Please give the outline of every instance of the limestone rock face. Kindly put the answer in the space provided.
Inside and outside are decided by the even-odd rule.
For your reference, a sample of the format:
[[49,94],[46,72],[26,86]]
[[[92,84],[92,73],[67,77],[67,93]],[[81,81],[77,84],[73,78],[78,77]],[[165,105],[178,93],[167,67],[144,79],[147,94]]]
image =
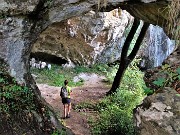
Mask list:
[[180,65],[180,54],[179,56],[180,52],[180,44],[173,53],[169,56],[168,57],[164,62],[165,63],[173,67],[173,66],[178,65]]
[[[178,77],[179,73],[178,71],[180,67],[179,55],[177,55],[180,51],[179,47],[178,47],[175,52],[172,53],[164,62],[163,66],[160,67],[160,66],[150,70],[147,70],[144,77],[144,81],[145,81],[147,86],[156,92],[154,94],[149,96],[144,99],[142,104],[137,107],[134,111],[135,125],[136,123],[137,130],[139,135],[176,135],[180,134],[180,126],[179,128],[180,122],[180,81]],[[165,81],[162,86],[156,85],[153,82],[158,80],[160,78],[164,78]]]
[[110,12],[100,12],[96,13],[92,11],[82,16],[69,19],[66,21],[54,24],[50,26],[41,34],[39,40],[33,45],[32,53],[39,58],[41,57],[37,54],[44,53],[43,59],[44,59],[47,54],[54,55],[58,57],[67,61],[72,62],[77,65],[78,64],[90,65],[96,62],[107,63],[113,62],[119,59],[121,53],[122,44],[121,40],[126,27],[133,21],[133,17],[127,12],[120,9],[116,9]]
[[1,25],[0,26],[4,26],[2,27],[1,28],[1,34],[0,53],[0,58],[5,60],[8,64],[10,67],[9,71],[12,76],[17,78],[19,82],[20,81],[24,82],[22,81],[24,77],[23,75],[28,72],[24,70],[27,68],[25,64],[28,62],[26,57],[24,57],[24,51],[30,52],[30,49],[28,45],[27,44],[29,41],[23,39],[23,35],[27,32],[24,31],[25,24],[24,23],[25,20],[24,17],[19,17],[13,18],[9,17],[0,22]]
[[179,128],[180,122],[180,97],[178,93],[175,90],[168,87],[167,87],[163,89],[161,93],[154,94],[145,98],[142,104],[137,108],[135,112],[136,124],[138,130],[138,134],[141,135],[179,135],[180,133],[180,126]]
[[142,67],[143,67],[147,69],[152,69],[150,68],[161,66],[164,60],[174,51],[175,47],[175,42],[169,39],[169,38],[165,33],[162,28],[158,26],[150,25],[144,40],[142,44],[143,44],[141,49],[140,50],[139,54],[142,58],[142,63],[141,61]]
[[[56,59],[61,59],[65,60],[68,65],[88,65],[96,63],[112,63],[120,59],[121,51],[125,38],[125,34],[128,29],[124,29],[131,24],[133,20],[133,18],[130,14],[123,10],[119,9],[114,10],[109,12],[100,12],[96,13],[93,11],[91,11],[82,16],[69,19],[66,21],[54,24],[48,27],[40,36],[40,37],[34,45],[32,51],[32,57],[35,57],[40,60],[54,62],[60,64],[64,64],[62,60],[54,60],[49,56],[59,57]],[[161,65],[164,60],[173,52],[175,45],[168,37],[164,32],[162,28],[158,26],[150,25],[143,43],[143,47],[138,55],[143,58],[140,64],[141,68],[146,69],[156,67]]]
[[[43,104],[48,108],[49,108],[43,101],[40,94],[39,90],[37,88],[35,83],[30,74],[29,67],[29,58],[33,43],[35,42],[40,33],[44,30],[50,25],[57,22],[61,22],[70,18],[77,16],[79,16],[92,10],[97,10],[97,0],[87,1],[83,0],[30,0],[18,0],[14,1],[8,0],[1,0],[0,3],[0,60],[3,60],[3,63],[7,64],[7,70],[9,74],[17,80],[17,82],[22,84],[26,86],[31,89],[36,96],[35,101],[38,101],[35,107],[37,108]],[[166,28],[163,22],[166,21],[166,12],[162,12],[159,15],[159,9],[162,9],[162,11],[166,11],[164,7],[167,6],[167,0],[163,1],[162,0],[158,0],[154,2],[154,0],[144,0],[137,3],[131,0],[129,0],[124,3],[124,0],[115,1],[113,0],[108,0],[108,8],[104,11],[106,11],[120,7],[127,10],[134,16],[141,19],[161,26]],[[62,126],[57,119],[57,124],[52,124],[51,126],[52,128],[56,127],[60,130],[62,130]],[[22,127],[25,126],[19,123],[18,127]],[[10,130],[11,134],[14,129],[12,128],[13,129]],[[36,113],[39,114],[38,110]],[[33,127],[33,125],[28,125]],[[4,129],[2,127],[0,130]],[[69,57],[67,54],[67,58]],[[151,2],[153,3],[146,3]],[[104,10],[103,8],[100,9]]]
[[[60,22],[66,20],[75,16],[79,16],[92,10],[97,10],[97,0],[89,1],[82,1],[78,0],[64,1],[60,0],[54,1],[49,1],[33,0],[29,1],[19,0],[15,2],[12,2],[8,0],[2,0],[0,6],[0,13],[1,17],[0,24],[0,44],[1,48],[0,53],[0,58],[6,61],[9,66],[9,70],[10,74],[14,77],[20,82],[27,83],[25,77],[28,72],[29,63],[29,57],[33,43],[37,38],[42,31],[46,28],[53,23]],[[154,23],[163,26],[161,22],[167,21],[166,20],[164,11],[162,14],[158,14],[159,21],[157,23],[157,14],[160,8],[161,8],[168,4],[164,1],[159,0],[155,2],[151,3],[145,3],[148,2],[153,2],[151,1],[143,1],[137,4],[133,3],[124,3],[124,0],[119,1],[108,1],[108,8],[102,10],[106,11],[120,6],[121,8],[126,9],[132,14],[136,17],[140,18],[145,21]],[[94,53],[95,51],[91,54],[95,56],[99,53]],[[96,30],[97,30],[103,26],[98,26]],[[88,57],[84,53],[82,56]],[[67,54],[66,58],[70,57]],[[86,64],[90,61],[85,61]],[[77,61],[76,59],[72,61]],[[80,54],[77,55],[80,57]],[[150,11],[153,10],[153,12]],[[149,14],[146,13],[149,12]],[[94,50],[94,48],[91,49]]]
[[31,12],[34,11],[39,2],[39,0],[19,0],[15,1],[7,0],[1,0],[0,5],[0,13],[2,13],[6,14],[7,11],[9,13],[7,14],[15,15],[23,13],[26,14]]

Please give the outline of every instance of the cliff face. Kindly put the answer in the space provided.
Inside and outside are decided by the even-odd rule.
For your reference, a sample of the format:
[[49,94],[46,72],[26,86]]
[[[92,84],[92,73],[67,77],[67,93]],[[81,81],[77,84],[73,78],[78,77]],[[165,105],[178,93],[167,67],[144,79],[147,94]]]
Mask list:
[[[40,33],[50,25],[57,22],[61,22],[68,19],[73,17],[78,16],[92,10],[97,10],[97,0],[88,1],[76,0],[68,0],[70,1],[62,0],[58,0],[54,1],[48,0],[18,0],[14,1],[8,0],[1,0],[0,5],[0,57],[1,63],[7,65],[6,70],[9,74],[17,80],[19,84],[24,85],[31,89],[36,96],[34,98],[38,101],[35,108],[40,108],[32,114],[34,119],[29,126],[34,127],[40,127],[42,128],[33,128],[34,132],[37,133],[43,132],[45,134],[44,128],[41,124],[41,122],[48,119],[49,123],[45,126],[49,127],[54,128],[54,126],[59,127],[57,128],[62,129],[62,125],[58,124],[52,112],[51,117],[46,118],[42,115],[40,111],[43,105],[47,106],[44,102],[39,93],[40,93],[36,86],[34,81],[31,76],[29,72],[29,59],[30,53],[32,49],[33,44],[36,40]],[[127,10],[134,16],[141,19],[151,23],[158,24],[166,29],[166,27],[163,22],[166,22],[166,11],[167,1],[157,0],[141,0],[141,2],[132,2],[131,0],[124,2],[124,0],[115,1],[111,0],[108,0],[107,8],[105,9],[101,8],[101,10],[110,10],[120,6],[122,8]],[[5,121],[6,123],[6,119],[1,119],[1,117],[6,118],[6,115],[0,115],[0,119]],[[27,114],[26,110],[22,110],[21,114]],[[18,127],[23,127],[23,123],[19,123]],[[33,121],[37,121],[37,125],[33,125],[34,123]],[[22,118],[17,118],[16,121],[20,120]],[[15,116],[11,115],[9,119]],[[9,126],[7,122],[5,126]],[[84,54],[85,57],[89,57],[88,56]],[[6,132],[8,134],[12,131]],[[1,73],[5,73],[2,70]],[[11,130],[14,130],[13,126]],[[91,46],[90,50],[93,49]]]
[[137,108],[135,114],[137,130],[139,135],[178,135],[180,132],[179,124],[180,124],[179,114],[180,106],[179,102],[180,102],[179,94],[173,89],[169,87],[167,87],[163,89],[161,93],[157,93],[148,97],[144,99],[143,104]]
[[[31,51],[32,44],[37,38],[40,33],[51,24],[56,22],[60,22],[67,19],[80,15],[93,9],[97,10],[97,1],[82,1],[78,0],[68,1],[63,1],[59,0],[55,1],[37,1],[39,0],[30,1],[18,0],[20,1],[13,2],[6,0],[1,1],[0,9],[1,19],[0,23],[1,29],[0,33],[1,39],[0,58],[5,60],[9,66],[9,70],[10,74],[18,80],[18,81],[26,83],[24,76],[28,73],[29,61],[29,55]],[[144,1],[136,3],[130,2],[123,3],[123,1],[108,1],[108,4],[106,10],[109,10],[113,8],[121,6],[123,8],[128,7],[126,8],[129,12],[133,7],[134,13],[133,11],[135,17],[138,17],[136,13],[137,12],[145,15],[143,16],[138,16],[143,20],[145,20],[157,24],[157,19],[159,25],[161,21],[166,21],[164,12],[160,15],[158,11],[168,5],[166,2],[159,1],[151,3],[149,3],[155,0],[151,1]],[[149,6],[155,12],[148,12],[148,14],[144,14],[146,9],[149,9]]]
[[[176,135],[180,134],[180,126],[179,128],[180,120],[180,94],[180,80],[178,76],[180,75],[180,62],[179,55],[180,51],[178,46],[175,52],[170,55],[164,63],[164,64],[168,64],[161,67],[158,67],[147,71],[144,78],[145,81],[147,86],[155,91],[155,93],[154,94],[149,96],[144,99],[142,104],[140,105],[134,110],[135,122],[139,135]],[[164,85],[159,86],[154,84],[153,82],[158,80],[160,78],[164,78],[164,82],[161,83]]]
[[[130,14],[123,10],[119,9],[114,10],[109,12],[100,12],[96,13],[92,11],[82,16],[72,18],[60,23],[56,23],[50,26],[42,33],[33,47],[31,55],[36,58],[42,61],[46,61],[59,64],[64,64],[63,61],[61,63],[61,59],[66,60],[67,65],[69,62],[69,66],[78,65],[88,65],[96,63],[112,63],[120,59],[122,47],[131,24],[132,24],[133,18]],[[172,53],[175,47],[174,42],[170,40],[164,32],[162,28],[158,26],[150,25],[139,53],[139,55],[142,59],[140,66],[147,69],[155,67],[160,66],[164,60]],[[56,57],[56,60],[51,59],[51,55],[52,56]],[[137,33],[135,37],[139,35]]]
[[[50,55],[54,55],[71,63],[83,65],[88,65],[96,63],[94,62],[109,63],[114,62],[120,58],[121,51],[122,45],[122,38],[126,27],[132,23],[133,17],[128,13],[120,9],[116,9],[109,12],[100,12],[96,13],[93,11],[91,11],[82,16],[72,18],[60,23],[56,23],[48,27],[40,36],[40,37],[34,45],[32,51],[34,57],[37,57],[45,60],[45,56]],[[44,53],[43,58],[38,55]],[[60,64],[62,63],[57,63]]]
[[150,25],[143,42],[142,44],[142,48],[140,49],[139,54],[142,58],[141,64],[142,68],[148,69],[152,69],[150,68],[161,66],[164,60],[174,51],[175,47],[175,41],[170,40],[164,32],[162,28],[158,26]]

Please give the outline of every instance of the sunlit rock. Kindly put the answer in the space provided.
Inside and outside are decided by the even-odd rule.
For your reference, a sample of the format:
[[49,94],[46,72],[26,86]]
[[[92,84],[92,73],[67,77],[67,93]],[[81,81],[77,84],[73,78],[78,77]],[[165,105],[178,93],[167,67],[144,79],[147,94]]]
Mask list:
[[128,13],[120,9],[116,9],[109,12],[101,12],[95,13],[93,10],[84,15],[79,17],[75,17],[63,22],[64,23],[58,23],[54,24],[41,34],[40,37],[33,47],[32,53],[37,53],[42,52],[46,54],[56,55],[57,57],[72,61],[74,64],[87,65],[92,64],[96,62],[105,63],[110,63],[115,61],[119,59],[122,46],[122,37],[126,27],[133,22],[133,17]]
[[175,47],[175,42],[169,39],[169,38],[161,27],[152,25],[151,24],[148,30],[143,43],[142,44],[142,48],[140,52],[140,55],[142,59],[141,63],[143,68],[147,69],[155,67],[161,66],[164,60],[174,51]]

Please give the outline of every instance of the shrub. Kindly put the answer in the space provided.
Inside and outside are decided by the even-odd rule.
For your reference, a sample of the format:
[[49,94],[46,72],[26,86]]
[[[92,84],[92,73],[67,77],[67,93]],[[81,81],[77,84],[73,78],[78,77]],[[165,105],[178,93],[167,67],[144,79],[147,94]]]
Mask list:
[[16,113],[24,110],[28,110],[29,111],[35,107],[34,95],[31,89],[27,88],[29,87],[19,85],[14,78],[12,78],[7,72],[5,64],[0,67],[0,112],[7,113],[5,114]]
[[[134,135],[135,131],[133,125],[133,109],[141,102],[144,97],[145,96],[143,86],[144,88],[145,84],[143,80],[143,72],[139,71],[134,61],[129,68],[126,70],[125,74],[121,83],[121,88],[117,90],[117,92],[112,95],[105,98],[97,105],[97,109],[99,113],[99,119],[93,123],[92,124],[93,128],[92,130],[92,134],[99,134],[108,135],[113,134],[130,135]],[[118,70],[116,66],[114,70]]]

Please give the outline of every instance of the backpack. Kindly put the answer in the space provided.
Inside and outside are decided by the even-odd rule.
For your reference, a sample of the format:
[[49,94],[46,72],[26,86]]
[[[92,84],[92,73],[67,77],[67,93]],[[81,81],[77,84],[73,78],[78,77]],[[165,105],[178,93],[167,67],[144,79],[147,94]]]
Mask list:
[[67,98],[68,96],[68,92],[66,87],[62,87],[61,90],[60,94],[61,98]]

